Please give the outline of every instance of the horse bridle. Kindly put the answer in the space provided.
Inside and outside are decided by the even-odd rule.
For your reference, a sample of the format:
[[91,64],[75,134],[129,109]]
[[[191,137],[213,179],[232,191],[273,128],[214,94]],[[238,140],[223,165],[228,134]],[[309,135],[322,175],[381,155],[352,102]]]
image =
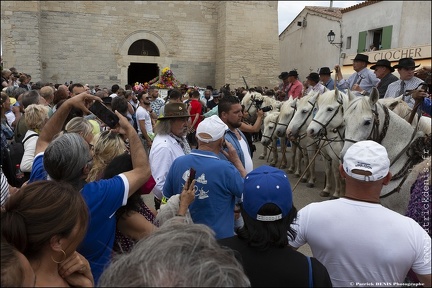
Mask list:
[[[377,108],[377,103],[375,103],[374,106],[375,109],[371,109],[373,116],[373,120],[372,129],[367,139],[365,140],[371,140],[376,142],[380,144],[385,137],[386,136],[389,125],[390,115],[389,117],[389,112],[388,108],[384,105],[380,105],[382,108],[385,114],[384,124],[381,133],[379,133],[379,127],[380,123],[379,116]],[[344,140],[348,142],[354,143],[358,142],[358,141],[346,138]]]
[[[342,104],[343,106],[343,102],[339,100],[336,101],[339,103],[339,104],[331,118],[328,120],[326,124],[324,124],[320,122],[314,118],[311,120],[319,124],[323,129],[320,130],[324,132],[321,133],[322,136],[326,136],[327,134],[327,127],[334,118],[338,113],[340,108],[342,107],[342,111],[343,114],[343,109]],[[335,132],[339,132],[339,127],[337,127],[332,130]],[[343,135],[339,135],[340,136],[343,140]]]

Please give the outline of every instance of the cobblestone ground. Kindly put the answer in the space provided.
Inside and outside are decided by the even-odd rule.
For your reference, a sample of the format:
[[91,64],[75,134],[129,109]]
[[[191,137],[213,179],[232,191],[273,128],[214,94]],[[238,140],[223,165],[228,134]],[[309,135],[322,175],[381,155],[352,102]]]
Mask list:
[[[328,198],[324,198],[319,196],[319,194],[324,187],[325,178],[324,169],[324,163],[320,156],[316,156],[316,180],[315,187],[311,188],[306,187],[306,183],[298,183],[299,179],[292,174],[287,174],[289,178],[291,185],[292,189],[296,188],[293,193],[293,200],[294,204],[298,210],[302,208],[308,204],[314,202],[319,202],[330,199]],[[260,156],[264,148],[259,141],[254,143],[256,145],[257,151],[255,151],[253,156],[254,168],[256,168],[262,165],[269,165],[271,158],[259,159],[259,155]],[[149,194],[144,196],[145,201],[148,206],[154,207],[153,199],[153,195]],[[299,251],[307,255],[312,256],[312,254],[308,245],[303,245],[305,246],[299,248]],[[286,154],[289,162],[291,154],[291,148],[287,146]],[[279,150],[278,155],[279,163],[275,166],[279,168],[282,153]],[[287,169],[282,169],[286,172]]]

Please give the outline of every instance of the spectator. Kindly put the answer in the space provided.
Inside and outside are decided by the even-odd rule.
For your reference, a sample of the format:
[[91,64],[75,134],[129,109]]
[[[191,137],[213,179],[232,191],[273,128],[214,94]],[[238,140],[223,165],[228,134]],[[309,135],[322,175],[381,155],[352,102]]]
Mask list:
[[[220,244],[231,248],[240,254],[245,272],[251,281],[251,287],[261,287],[265,286],[274,287],[331,287],[332,283],[325,267],[315,258],[311,259],[292,249],[288,245],[288,240],[295,240],[296,232],[290,226],[297,215],[297,211],[293,204],[291,187],[287,176],[282,170],[268,166],[261,166],[248,174],[245,179],[241,211],[244,221],[244,227],[233,237],[219,240]],[[288,271],[285,267],[291,267]],[[255,263],[260,263],[259,267]],[[309,271],[313,271],[311,276]]]
[[209,112],[212,109],[217,106],[221,97],[221,94],[217,91],[215,91],[212,96],[212,100],[208,101],[207,104],[207,111],[205,112]]
[[36,281],[36,277],[34,272],[27,258],[20,252],[10,244],[6,240],[2,235],[1,240],[1,287],[35,287]]
[[2,236],[18,250],[27,257],[36,275],[36,287],[54,286],[58,287],[75,286],[93,286],[94,282],[88,261],[75,250],[84,237],[89,218],[87,207],[80,193],[69,184],[50,181],[40,181],[22,187],[18,192],[10,197],[1,213],[1,224]]
[[187,135],[187,139],[191,148],[197,148],[197,144],[198,144],[195,136],[197,127],[201,121],[202,113],[202,107],[201,103],[199,99],[200,97],[199,91],[195,90],[192,92],[192,96],[191,99],[189,103],[190,107],[189,114],[191,114],[189,131]]
[[3,69],[1,72],[1,80],[2,88],[8,87],[9,86],[13,86],[12,79],[12,72],[8,69]]
[[86,92],[84,85],[80,83],[74,83],[68,87],[70,93],[70,97],[73,97],[83,92]]
[[[63,101],[61,100],[66,100],[69,96],[68,97],[69,92],[68,91],[66,86],[64,85],[60,85],[58,90],[54,93],[54,97],[52,102],[53,106],[52,108],[53,112],[55,112],[57,108],[59,102]],[[66,88],[59,88],[63,86]]]
[[[90,101],[102,101],[97,97],[84,92],[67,100],[48,121],[37,142],[35,159],[31,175],[42,175],[44,166],[51,179],[72,184],[76,189],[81,191],[90,212],[90,218],[89,227],[85,236],[77,250],[89,260],[96,284],[105,266],[110,260],[115,236],[116,220],[113,216],[117,209],[126,204],[127,199],[145,183],[151,174],[146,154],[135,130],[126,119],[118,111],[114,112],[119,118],[119,127],[113,131],[124,133],[129,140],[132,160],[134,169],[111,178],[88,183],[84,181],[92,166],[92,156],[89,145],[82,137],[75,133],[66,133],[53,140],[54,136],[59,132],[70,111],[74,107],[88,113],[86,105],[91,105]],[[40,165],[36,170],[35,164]],[[34,181],[39,179],[35,176]]]
[[[111,107],[112,111],[118,111],[125,117],[126,117],[131,125],[134,126],[134,121],[132,117],[135,111],[125,97],[116,97],[112,99],[111,103]],[[132,115],[130,112],[129,107],[131,107],[132,111]]]
[[118,256],[104,272],[99,283],[101,287],[113,286],[120,287],[241,287],[249,287],[250,283],[240,264],[232,253],[226,249],[220,247],[214,237],[214,233],[206,225],[181,223],[172,219],[146,238],[139,241],[130,253]]
[[339,90],[348,89],[354,92],[355,96],[362,96],[369,95],[371,92],[373,87],[376,87],[379,82],[379,80],[376,76],[367,66],[370,62],[367,60],[369,59],[368,55],[362,54],[357,54],[353,60],[353,68],[355,72],[347,79],[343,79],[342,73],[339,65],[336,64],[334,68],[337,74],[337,87]]
[[156,136],[153,141],[152,148],[150,151],[149,158],[152,174],[156,182],[156,184],[153,190],[155,206],[156,210],[159,210],[162,197],[162,193],[167,174],[173,161],[180,156],[190,154],[190,147],[185,137],[188,127],[188,120],[190,116],[184,103],[170,103],[166,105],[163,117],[159,117],[154,129]]
[[111,95],[110,93],[109,97],[114,98],[118,96],[117,93],[117,92],[120,88],[118,84],[114,84],[113,86],[112,84],[111,91]]
[[159,93],[158,89],[152,86],[148,89],[148,95],[150,98],[151,108],[157,117],[160,117],[159,112],[160,108],[164,106],[165,104],[163,100],[159,97]]
[[138,96],[139,106],[136,112],[136,118],[138,131],[138,135],[139,135],[142,143],[148,155],[149,154],[155,136],[153,132],[153,127],[151,118],[150,113],[152,113],[150,105],[150,100],[148,100],[142,92]]
[[[181,91],[177,89],[172,89],[168,94],[168,103],[182,103],[182,96]],[[165,105],[161,107],[159,111],[159,117],[163,117],[165,108]]]
[[293,71],[288,72],[287,76],[288,78],[287,79],[289,83],[288,88],[286,88],[284,100],[288,100],[291,95],[293,99],[302,97],[303,86],[302,82],[298,80],[298,74],[296,70],[291,70]]
[[40,89],[40,95],[44,98],[46,102],[49,107],[52,107],[54,98],[54,89],[50,86],[45,86]]
[[[227,125],[228,129],[226,129],[225,140],[233,145],[247,173],[253,170],[253,164],[251,156],[251,152],[245,135],[239,129],[242,124],[242,120],[243,116],[242,112],[243,108],[240,103],[237,97],[228,95],[222,98],[219,103],[218,108],[218,114],[220,119]],[[220,154],[221,158],[225,158],[224,154]]]
[[235,150],[230,143],[226,143],[229,149],[224,155],[231,161],[221,161],[217,156],[221,151],[225,142],[224,135],[227,126],[215,115],[204,120],[199,124],[197,129],[198,149],[194,149],[191,154],[178,157],[173,162],[169,170],[163,189],[163,196],[168,199],[173,195],[180,194],[189,176],[190,167],[196,170],[196,190],[199,191],[197,198],[190,206],[189,210],[194,223],[205,224],[213,229],[216,234],[216,238],[226,238],[234,235],[234,213],[235,197],[241,198],[243,187],[243,177],[247,174]]
[[[339,169],[342,177],[346,182],[346,191],[344,197],[335,200],[309,204],[300,210],[294,227],[298,233],[296,239],[289,242],[295,249],[308,242],[314,256],[327,268],[334,286],[349,287],[356,283],[403,283],[409,269],[412,268],[420,281],[428,288],[431,284],[431,262],[430,237],[422,227],[412,219],[401,215],[380,205],[380,195],[383,185],[387,185],[392,177],[389,171],[390,162],[385,148],[379,144],[373,141],[366,140],[355,143],[346,151]],[[326,231],[325,238],[320,231]],[[334,220],[338,218],[336,226]],[[384,250],[386,257],[382,257]]]
[[44,105],[36,104],[31,104],[25,109],[26,115],[25,119],[28,130],[23,138],[22,142],[24,147],[24,152],[23,157],[21,161],[20,167],[21,171],[25,173],[26,182],[29,178],[35,154],[36,143],[40,133],[49,118],[48,113],[48,107]]
[[374,70],[374,72],[376,76],[381,81],[377,84],[377,88],[379,93],[379,98],[384,98],[384,96],[386,92],[389,85],[390,84],[398,80],[396,76],[392,74],[395,70],[391,65],[390,61],[386,59],[380,59],[382,60],[378,60],[376,64],[370,67],[370,69]]
[[[91,169],[87,176],[86,181],[91,182],[99,180],[102,178],[106,166],[110,163],[112,159],[126,152],[126,145],[121,136],[117,133],[111,130],[103,131],[97,134],[94,138],[92,149],[93,155],[93,161]],[[115,175],[111,176],[114,177]]]

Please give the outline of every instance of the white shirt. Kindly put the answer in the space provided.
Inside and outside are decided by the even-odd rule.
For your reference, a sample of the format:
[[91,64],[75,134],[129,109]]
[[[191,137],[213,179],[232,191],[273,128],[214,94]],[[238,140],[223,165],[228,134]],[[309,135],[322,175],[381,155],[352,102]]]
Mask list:
[[138,125],[138,134],[143,134],[140,127],[140,121],[144,121],[145,127],[147,134],[149,134],[153,133],[153,129],[152,125],[151,118],[147,110],[141,106],[140,105],[136,111],[136,117]]
[[244,167],[247,173],[251,172],[253,169],[253,162],[251,157],[249,153],[248,144],[243,138],[242,136],[239,142],[244,155],[245,163],[245,167]]
[[[388,85],[384,98],[395,98],[400,96],[402,94],[399,94],[400,90],[401,82],[403,80],[398,80]],[[404,80],[405,86],[405,91],[408,90],[413,90],[417,88],[419,84],[425,82],[421,79],[416,77],[414,77],[409,80]],[[414,107],[415,101],[410,95],[403,97],[404,101],[412,108]]]
[[39,136],[34,136],[29,138],[29,136],[33,134],[38,134],[32,130],[28,130],[25,135],[23,139],[23,140],[27,140],[24,143],[24,152],[23,157],[21,161],[20,168],[22,172],[31,172],[33,163],[35,157],[35,153],[36,143]]
[[156,184],[152,191],[155,197],[162,200],[163,192],[163,187],[165,183],[166,177],[171,166],[173,162],[177,157],[185,155],[179,143],[172,137],[168,135],[163,135],[157,134],[153,141],[149,156],[149,160],[153,178],[155,179]]
[[[408,271],[411,267],[415,273],[423,275],[431,273],[431,239],[424,229],[412,219],[399,214],[378,204],[363,202],[340,198],[340,199],[310,204],[299,211],[297,220],[292,226],[298,233],[295,241],[290,241],[290,245],[297,248],[308,242],[313,254],[327,269],[334,286],[348,287],[357,286],[376,286],[377,282],[396,284],[392,283],[403,283]],[[371,285],[365,284],[361,285],[355,283],[374,283]]]

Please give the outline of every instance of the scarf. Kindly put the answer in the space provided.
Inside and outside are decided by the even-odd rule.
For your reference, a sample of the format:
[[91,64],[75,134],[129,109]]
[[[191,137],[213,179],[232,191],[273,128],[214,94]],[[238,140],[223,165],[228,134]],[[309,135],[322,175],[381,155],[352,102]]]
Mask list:
[[178,142],[182,149],[185,154],[186,155],[190,154],[191,150],[190,146],[185,137],[179,137],[171,133],[168,134],[175,139]]

